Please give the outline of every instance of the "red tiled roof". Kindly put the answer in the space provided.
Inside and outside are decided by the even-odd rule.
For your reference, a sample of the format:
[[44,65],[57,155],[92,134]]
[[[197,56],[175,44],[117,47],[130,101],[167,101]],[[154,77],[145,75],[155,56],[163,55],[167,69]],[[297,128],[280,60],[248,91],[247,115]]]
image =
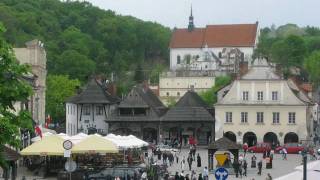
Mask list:
[[204,34],[205,34],[205,28],[196,28],[192,31],[188,31],[188,29],[176,29],[173,34],[171,39],[170,46],[172,48],[178,48],[176,47],[183,48],[191,48],[202,47]]
[[186,29],[176,29],[173,33],[170,44],[170,48],[199,48],[204,47],[207,43],[208,47],[251,47],[255,45],[257,29],[258,24],[243,24],[221,25],[209,25],[204,28],[197,28],[190,32]]

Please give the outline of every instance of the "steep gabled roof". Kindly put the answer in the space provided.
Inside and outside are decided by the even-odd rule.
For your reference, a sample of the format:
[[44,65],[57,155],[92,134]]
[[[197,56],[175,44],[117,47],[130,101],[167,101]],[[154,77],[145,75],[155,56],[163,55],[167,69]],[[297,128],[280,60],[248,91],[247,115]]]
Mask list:
[[78,104],[94,103],[109,104],[113,104],[119,102],[119,98],[114,96],[113,96],[107,92],[105,88],[100,85],[95,79],[91,79],[84,90],[79,94],[68,99],[67,102]]
[[[132,91],[135,93],[130,92],[130,95],[128,96],[120,103],[119,108],[139,108],[137,107],[144,108],[152,108],[160,117],[166,111],[166,107],[163,104],[153,92],[152,90],[147,87],[145,87],[142,85],[138,85],[134,87],[133,87]],[[138,96],[141,98],[130,97],[134,94],[140,95]]]
[[192,91],[189,91],[176,103],[177,104],[173,107],[163,116],[162,121],[190,121],[198,122],[200,121],[211,122],[215,121],[213,116],[209,110],[210,109],[208,106],[201,98],[198,94]]
[[201,48],[208,44],[208,48],[217,47],[251,47],[255,46],[256,39],[258,28],[258,24],[257,23],[253,24],[241,24],[219,25],[209,25],[204,28],[197,28],[189,32],[188,29],[176,29],[173,33],[170,44],[170,48]]

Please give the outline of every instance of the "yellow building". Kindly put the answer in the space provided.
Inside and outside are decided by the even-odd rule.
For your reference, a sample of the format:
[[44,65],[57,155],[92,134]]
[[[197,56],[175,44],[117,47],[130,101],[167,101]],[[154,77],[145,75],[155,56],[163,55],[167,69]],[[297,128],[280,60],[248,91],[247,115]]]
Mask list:
[[215,106],[216,126],[217,138],[225,136],[239,143],[247,142],[251,146],[258,142],[269,142],[273,144],[279,143],[296,142],[303,140],[307,140],[313,133],[312,102],[306,94],[300,90],[292,80],[287,80],[276,74],[274,69],[264,60],[255,60],[253,65],[246,74],[236,80],[231,84],[218,92],[218,101]]

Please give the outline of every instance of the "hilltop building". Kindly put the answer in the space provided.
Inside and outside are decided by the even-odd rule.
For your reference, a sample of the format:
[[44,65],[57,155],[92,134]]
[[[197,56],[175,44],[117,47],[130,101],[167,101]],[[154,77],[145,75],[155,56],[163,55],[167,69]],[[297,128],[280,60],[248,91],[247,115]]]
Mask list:
[[169,47],[170,51],[170,71],[160,75],[159,80],[159,92],[161,100],[166,103],[171,99],[177,100],[185,94],[188,88],[189,90],[192,86],[196,92],[199,92],[209,90],[214,85],[215,77],[231,74],[232,75],[239,73],[241,64],[245,63],[251,66],[253,52],[256,47],[258,42],[259,32],[258,22],[251,24],[210,25],[200,28],[195,26],[193,14],[191,8],[191,14],[189,18],[189,23],[187,28],[175,28],[171,38]]
[[221,89],[218,93],[218,101],[215,105],[215,109],[217,124],[217,138],[225,136],[236,142],[242,143],[246,142],[251,146],[259,142],[269,142],[275,144],[279,143],[298,142],[302,140],[309,140],[314,133],[313,128],[315,119],[312,114],[312,110],[314,105],[310,98],[299,88],[293,80],[289,80],[283,79],[281,75],[264,59],[259,59],[254,61],[253,65],[249,69],[247,73],[237,79],[229,85]]

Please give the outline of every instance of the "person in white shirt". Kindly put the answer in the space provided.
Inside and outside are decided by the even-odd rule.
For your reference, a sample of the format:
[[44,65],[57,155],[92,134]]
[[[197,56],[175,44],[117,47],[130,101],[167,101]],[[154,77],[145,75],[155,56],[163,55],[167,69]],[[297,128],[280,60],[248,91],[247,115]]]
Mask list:
[[208,180],[208,174],[209,176],[208,171],[208,170],[206,166],[203,171],[203,176],[204,180]]

